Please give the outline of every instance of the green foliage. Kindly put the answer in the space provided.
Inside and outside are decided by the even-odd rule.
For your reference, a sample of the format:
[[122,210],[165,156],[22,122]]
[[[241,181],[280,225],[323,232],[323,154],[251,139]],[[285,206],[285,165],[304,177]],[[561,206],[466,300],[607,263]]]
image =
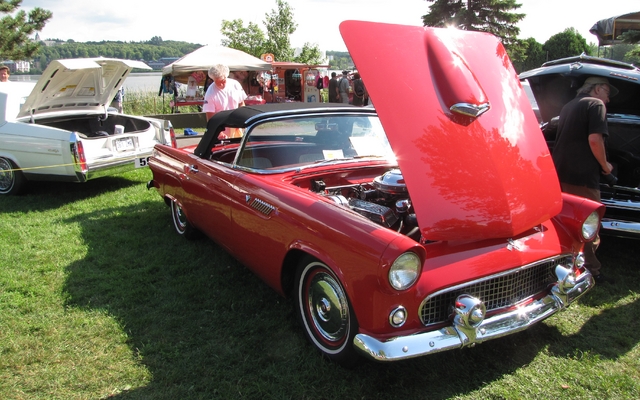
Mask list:
[[244,28],[242,18],[230,21],[222,20],[221,34],[226,37],[221,43],[224,46],[239,50],[252,55],[258,57],[265,53],[265,44],[266,38],[259,26],[251,22]]
[[621,40],[625,43],[629,44],[633,44],[640,43],[640,31],[636,30],[631,30],[624,33],[617,38],[617,39]]
[[[37,7],[30,11],[27,19],[27,13],[23,10],[17,11],[23,0],[0,0],[0,13],[7,14],[0,19],[0,59],[27,60],[36,53],[39,47],[39,43],[33,41],[28,37],[35,32],[41,31],[52,15],[50,11]],[[14,16],[10,15],[15,12]]]
[[265,53],[272,53],[276,61],[292,61],[313,64],[320,64],[321,56],[318,46],[307,43],[303,46],[302,52],[298,57],[294,57],[294,50],[291,46],[290,35],[295,32],[297,25],[294,21],[293,10],[285,0],[276,0],[277,8],[266,15],[264,23],[267,33],[266,37],[261,29],[255,24],[250,22],[245,28],[242,20],[238,19],[230,21],[222,20],[221,34],[225,37],[222,41],[222,45],[243,51],[258,57]]
[[624,61],[627,55],[635,49],[639,48],[639,45],[630,44],[626,44],[622,43],[624,44],[619,44],[607,46],[602,49],[603,57],[605,57],[613,60]]
[[[68,42],[58,41],[58,44],[47,46],[42,46],[36,54],[34,60],[39,62],[40,66],[40,71],[44,70],[50,61],[59,59],[93,57],[101,57],[128,59],[151,61],[166,57],[181,57],[201,47],[203,45],[177,41],[163,41],[162,38],[155,36],[150,41],[140,42],[109,42],[105,41],[99,42]],[[32,72],[39,72],[35,68]]]
[[300,54],[294,58],[293,62],[297,62],[310,65],[320,65],[322,62],[322,55],[320,50],[317,44],[311,44],[307,42],[304,45]]
[[587,44],[586,40],[573,28],[567,28],[562,32],[554,35],[543,45],[543,49],[547,54],[548,59],[552,60],[569,57],[577,56],[583,53],[590,55],[590,48]]
[[543,45],[538,42],[533,38],[530,38],[523,41],[526,46],[524,56],[521,60],[517,61],[513,60],[514,67],[518,73],[532,69],[540,67],[543,63],[547,61],[546,54],[543,48]]
[[267,31],[267,41],[265,45],[266,51],[273,54],[276,61],[292,61],[294,58],[294,52],[290,43],[290,35],[294,33],[298,25],[294,21],[293,10],[285,0],[276,0],[278,10],[273,10],[269,13],[265,15],[265,19],[264,23]]
[[625,62],[631,63],[637,66],[640,66],[640,47],[637,47],[627,53],[623,59],[624,63]]
[[499,37],[507,50],[516,57],[522,57],[526,48],[517,38],[520,31],[516,24],[524,18],[525,14],[510,12],[522,6],[514,0],[426,0],[434,4],[430,6],[430,12],[422,17],[425,26],[436,27],[452,26],[462,30],[487,32]]
[[345,70],[358,69],[354,65],[353,61],[349,53],[347,52],[331,51],[327,51],[326,54],[329,59],[330,69],[339,70]]

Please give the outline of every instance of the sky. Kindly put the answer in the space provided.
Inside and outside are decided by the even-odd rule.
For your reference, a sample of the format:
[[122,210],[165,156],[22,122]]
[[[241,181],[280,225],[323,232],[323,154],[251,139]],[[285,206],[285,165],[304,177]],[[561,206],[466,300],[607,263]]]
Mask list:
[[[23,0],[21,8],[26,11],[38,6],[54,13],[40,34],[40,39],[72,39],[77,42],[98,41],[122,41],[133,42],[146,41],[157,35],[164,40],[186,41],[191,43],[220,45],[222,37],[220,30],[222,20],[242,19],[245,27],[252,21],[264,30],[265,15],[277,9],[276,0],[243,0],[235,1],[205,0],[198,2],[143,0]],[[408,25],[422,26],[421,16],[427,14],[431,3],[425,0],[286,0],[293,10],[293,14],[298,26],[291,38],[291,47],[301,47],[306,43],[317,44],[321,51],[347,51],[339,32],[339,25],[341,21],[350,19]],[[532,37],[542,44],[553,35],[571,27],[575,28],[588,42],[597,43],[597,37],[588,31],[599,20],[627,13],[640,11],[640,1],[630,0],[520,0],[521,8],[516,11],[527,15],[518,25],[521,31],[519,37],[523,39]]]

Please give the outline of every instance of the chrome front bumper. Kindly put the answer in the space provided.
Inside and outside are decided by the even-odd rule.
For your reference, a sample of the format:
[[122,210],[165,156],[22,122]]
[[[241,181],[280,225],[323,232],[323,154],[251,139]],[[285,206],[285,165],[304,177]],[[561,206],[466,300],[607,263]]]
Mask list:
[[559,278],[558,282],[554,284],[547,296],[509,312],[498,314],[483,320],[478,326],[471,326],[461,318],[455,317],[452,325],[438,330],[408,336],[398,337],[382,342],[366,334],[357,334],[354,340],[354,345],[363,355],[377,361],[396,361],[469,346],[473,346],[478,343],[508,335],[524,330],[565,308],[594,286],[593,276],[585,270],[578,278],[568,277],[571,282],[568,289],[566,279]]
[[[640,189],[627,187],[615,186],[613,190],[619,194],[624,194],[629,199],[607,198],[610,195],[615,197],[615,192],[613,195],[603,193],[602,203],[606,206],[605,216],[602,220],[602,232],[613,236],[632,237],[640,238],[640,222],[638,222],[640,218],[640,202],[636,200],[640,194]],[[625,219],[630,216],[632,220]],[[609,191],[613,189],[605,189]]]

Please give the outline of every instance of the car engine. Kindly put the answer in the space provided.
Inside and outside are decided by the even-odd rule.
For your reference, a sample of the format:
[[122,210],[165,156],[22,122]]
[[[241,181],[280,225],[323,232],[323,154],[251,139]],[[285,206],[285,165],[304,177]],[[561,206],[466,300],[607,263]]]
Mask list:
[[416,218],[401,171],[397,169],[393,169],[380,176],[375,177],[371,182],[362,184],[327,187],[323,180],[313,180],[312,185],[312,190],[331,199],[337,204],[352,210],[380,225],[411,237],[415,240],[420,240],[420,232]]

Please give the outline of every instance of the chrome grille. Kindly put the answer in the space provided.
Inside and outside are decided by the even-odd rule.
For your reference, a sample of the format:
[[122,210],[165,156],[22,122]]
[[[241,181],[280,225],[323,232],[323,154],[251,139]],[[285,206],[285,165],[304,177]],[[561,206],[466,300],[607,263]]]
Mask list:
[[275,207],[259,199],[253,199],[253,200],[250,205],[253,208],[265,215],[268,216],[275,210]]
[[554,271],[558,263],[566,266],[571,265],[572,256],[559,256],[522,267],[514,271],[510,271],[447,289],[446,291],[438,292],[426,298],[420,306],[419,315],[424,325],[430,325],[445,322],[450,318],[455,300],[460,294],[466,294],[476,297],[485,303],[487,312],[498,309],[515,305],[520,302],[545,290],[551,284],[557,281]]

